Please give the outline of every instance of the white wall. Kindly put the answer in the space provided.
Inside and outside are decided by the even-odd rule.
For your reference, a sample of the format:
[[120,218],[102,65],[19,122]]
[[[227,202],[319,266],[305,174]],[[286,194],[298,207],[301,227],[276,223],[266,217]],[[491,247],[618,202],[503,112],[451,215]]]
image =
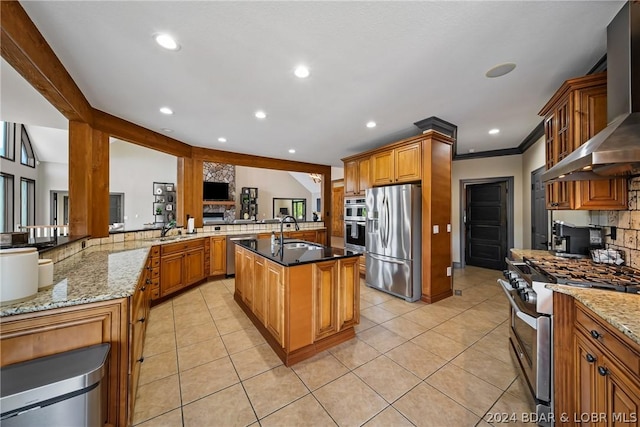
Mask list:
[[344,179],[344,168],[338,167],[333,167],[332,165],[331,170],[331,179],[332,181],[342,179]]
[[[306,221],[312,221],[312,213],[314,209],[315,201],[311,192],[310,192],[286,171],[282,171],[266,169],[236,166],[236,187],[238,194],[242,187],[258,187],[258,220],[268,219],[273,218],[272,203],[272,198],[297,198],[306,199]],[[237,212],[240,212],[239,201],[237,200]]]
[[125,229],[142,229],[145,223],[150,223],[154,221],[153,210],[153,182],[160,182],[177,183],[177,158],[173,156],[133,144],[111,139],[110,150],[110,185],[109,192],[114,193],[124,193]]
[[[37,224],[50,224],[51,191],[68,191],[68,164],[64,163],[44,162],[40,162],[37,168],[38,172],[38,178],[36,184],[36,220]],[[59,215],[59,225],[62,221],[62,217]]]
[[514,247],[522,248],[523,242],[523,197],[522,162],[521,155],[453,161],[452,169],[452,238],[453,262],[459,263],[462,259],[460,237],[460,217],[461,211],[464,207],[460,206],[460,180],[514,176],[514,189],[509,189],[514,192]]

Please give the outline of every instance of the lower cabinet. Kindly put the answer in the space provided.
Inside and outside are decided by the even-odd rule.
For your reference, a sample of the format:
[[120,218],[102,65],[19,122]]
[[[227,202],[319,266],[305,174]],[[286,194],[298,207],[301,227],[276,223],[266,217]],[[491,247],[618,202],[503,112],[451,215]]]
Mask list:
[[205,238],[176,243],[162,245],[160,249],[160,288],[159,297],[165,297],[174,293],[185,287],[200,281],[206,277],[205,266]]
[[209,276],[213,276],[226,274],[226,236],[216,236],[210,238],[210,267]]
[[[285,306],[284,302],[285,286],[285,278],[284,267],[264,259],[265,263],[265,288],[264,290],[266,299],[265,304],[265,325],[267,329],[274,337],[281,347],[285,348]],[[257,255],[256,258],[261,258]]]

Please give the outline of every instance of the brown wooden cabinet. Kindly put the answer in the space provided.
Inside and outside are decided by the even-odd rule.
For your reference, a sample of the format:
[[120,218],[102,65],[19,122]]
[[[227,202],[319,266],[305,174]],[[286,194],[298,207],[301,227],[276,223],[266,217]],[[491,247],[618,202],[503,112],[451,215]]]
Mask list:
[[205,238],[176,243],[166,244],[161,246],[160,270],[160,297],[165,297],[174,293],[187,286],[191,285],[200,281],[206,277],[205,268]]
[[272,335],[282,348],[285,346],[285,329],[284,325],[285,319],[284,305],[285,281],[284,267],[269,261],[265,260],[266,279],[265,282],[265,294],[266,298],[265,305],[265,314],[264,319],[266,328]]
[[373,185],[386,185],[394,183],[410,182],[419,181],[421,178],[421,146],[419,141],[399,145],[393,148],[371,154],[372,174],[372,181]]
[[210,267],[209,276],[213,276],[226,274],[226,236],[216,236],[210,238]]
[[573,344],[571,355],[561,351],[572,346],[556,347],[554,362],[557,367],[555,371],[555,397],[556,413],[564,413],[568,415],[568,422],[557,425],[591,425],[604,426],[627,425],[638,426],[640,410],[640,346],[625,336],[582,304],[574,300],[570,296],[554,294],[554,308],[559,305],[569,309],[554,320],[554,334],[559,335],[559,339],[571,338]]
[[[568,80],[563,84],[540,112],[544,117],[546,168],[550,168],[559,162],[605,127],[607,123],[606,90],[606,72]],[[547,209],[613,210],[618,209],[627,209],[627,196],[626,179],[618,178],[606,180],[557,182],[546,184]]]
[[315,322],[314,339],[320,339],[328,335],[333,334],[338,331],[338,312],[337,301],[338,295],[337,266],[335,262],[321,262],[313,264],[312,277],[313,290],[315,297]]
[[344,196],[351,196],[364,195],[366,189],[371,188],[370,160],[368,156],[357,158],[344,162],[345,171],[344,192]]

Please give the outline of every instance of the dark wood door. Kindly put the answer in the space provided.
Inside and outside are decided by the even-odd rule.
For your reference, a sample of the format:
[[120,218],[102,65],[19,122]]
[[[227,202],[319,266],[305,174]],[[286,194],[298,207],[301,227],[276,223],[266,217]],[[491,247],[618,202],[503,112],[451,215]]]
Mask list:
[[505,259],[507,252],[507,181],[501,181],[493,183],[469,185],[466,188],[466,252],[465,256],[466,264],[500,270],[505,268]]
[[548,249],[548,213],[546,208],[545,191],[545,186],[541,179],[541,175],[545,171],[545,167],[541,167],[531,173],[532,190],[531,197],[531,224],[532,228],[531,233],[531,249],[537,249],[544,250]]

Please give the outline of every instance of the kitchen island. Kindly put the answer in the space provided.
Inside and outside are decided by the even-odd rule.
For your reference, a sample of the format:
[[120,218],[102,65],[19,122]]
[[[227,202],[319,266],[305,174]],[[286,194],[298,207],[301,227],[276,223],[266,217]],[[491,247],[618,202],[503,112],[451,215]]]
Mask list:
[[332,248],[301,241],[287,241],[282,246],[277,243],[272,245],[268,238],[236,241],[236,256],[235,299],[286,366],[290,366],[324,350],[353,338],[355,334],[354,326],[359,323],[359,275],[358,264],[360,253],[341,249]]

